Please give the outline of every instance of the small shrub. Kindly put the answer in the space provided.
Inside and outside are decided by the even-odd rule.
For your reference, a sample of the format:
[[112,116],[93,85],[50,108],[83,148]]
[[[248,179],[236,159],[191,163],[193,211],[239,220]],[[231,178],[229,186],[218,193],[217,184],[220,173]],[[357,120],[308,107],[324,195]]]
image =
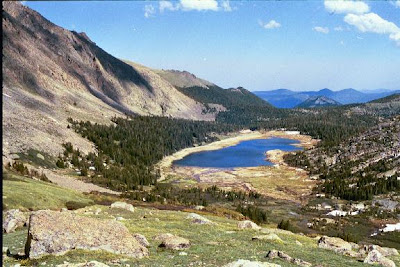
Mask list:
[[62,159],[58,159],[56,163],[56,166],[59,168],[65,168],[65,165],[63,160]]
[[289,218],[288,220],[283,220],[283,218],[279,224],[278,223],[278,228],[281,229],[286,230],[290,230],[292,228],[291,225]]
[[87,204],[79,202],[73,201],[68,201],[67,203],[66,201],[66,206],[68,210],[74,210],[86,207],[87,205]]

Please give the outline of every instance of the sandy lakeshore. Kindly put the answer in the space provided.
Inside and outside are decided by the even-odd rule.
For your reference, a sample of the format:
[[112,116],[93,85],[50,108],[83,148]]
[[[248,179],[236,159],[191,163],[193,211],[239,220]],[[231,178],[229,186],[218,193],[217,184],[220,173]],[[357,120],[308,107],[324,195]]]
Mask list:
[[274,166],[265,166],[241,168],[227,169],[192,167],[177,166],[172,163],[192,153],[221,149],[221,148],[235,145],[243,141],[257,139],[264,139],[272,137],[279,137],[301,141],[296,146],[307,148],[314,146],[318,141],[313,139],[309,136],[301,135],[297,132],[283,131],[268,131],[264,132],[256,131],[254,132],[243,132],[234,137],[230,137],[202,146],[187,148],[166,157],[158,163],[161,173],[161,177],[160,181],[165,180],[169,181],[184,187],[197,186],[205,186],[216,185],[222,188],[229,189],[239,189],[247,191],[253,190],[275,198],[284,199],[295,201],[300,201],[304,196],[309,194],[315,182],[308,179],[307,173],[303,170],[285,165],[283,157],[287,152],[279,150],[271,150],[265,153],[267,159],[274,163]]

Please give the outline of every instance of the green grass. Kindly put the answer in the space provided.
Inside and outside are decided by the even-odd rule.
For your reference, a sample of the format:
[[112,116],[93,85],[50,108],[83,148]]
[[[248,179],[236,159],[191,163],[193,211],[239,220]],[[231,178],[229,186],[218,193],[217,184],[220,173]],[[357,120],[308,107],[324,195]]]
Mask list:
[[[253,236],[261,233],[253,230],[237,230],[237,221],[214,216],[204,216],[217,223],[216,225],[199,225],[191,224],[189,220],[185,219],[188,213],[176,211],[159,210],[137,207],[134,213],[118,209],[111,209],[107,206],[96,205],[89,207],[93,210],[102,209],[101,215],[83,215],[105,219],[121,216],[127,220],[122,221],[132,233],[141,233],[148,239],[151,245],[149,257],[141,259],[133,259],[100,251],[88,251],[80,250],[72,251],[62,256],[48,256],[38,260],[26,260],[22,262],[29,265],[38,264],[53,265],[60,264],[66,261],[74,263],[96,260],[111,265],[116,260],[132,266],[221,266],[232,261],[243,259],[274,262],[283,266],[295,266],[280,260],[269,260],[265,258],[268,251],[272,249],[282,250],[291,256],[311,262],[313,265],[322,264],[322,266],[366,266],[355,259],[338,254],[317,247],[317,240],[304,236],[293,234],[289,232],[273,229],[267,229],[267,231],[275,231],[284,243],[250,240]],[[179,251],[171,251],[158,248],[159,242],[152,240],[155,235],[168,232],[187,238],[192,242],[191,248],[184,250],[189,254],[185,256],[179,255]],[[23,240],[26,235],[26,229],[15,233],[3,235],[3,246],[9,246],[13,254],[23,249]],[[17,263],[16,259],[6,258],[4,262],[6,266]],[[399,265],[400,257],[391,257]],[[299,240],[304,246],[298,246],[294,241]]]
[[8,172],[7,171],[6,179],[3,179],[3,209],[39,210],[40,209],[60,209],[66,207],[66,203],[74,201],[82,204],[83,205],[89,205],[94,202],[88,197],[79,192],[73,190],[62,188],[54,184],[49,183],[28,178]]
[[[101,251],[95,251],[75,250],[61,256],[47,256],[37,260],[18,260],[12,257],[3,257],[3,265],[9,266],[19,263],[23,265],[43,265],[48,266],[61,264],[65,261],[77,263],[95,260],[105,263],[111,266],[118,262],[132,266],[221,266],[227,263],[241,259],[273,262],[285,266],[295,266],[280,260],[271,260],[264,258],[270,249],[274,249],[283,251],[291,256],[310,262],[314,265],[321,264],[325,266],[366,266],[355,259],[338,254],[317,247],[317,240],[308,237],[266,227],[264,231],[275,232],[284,242],[252,241],[252,237],[262,233],[252,230],[238,230],[236,220],[209,215],[203,215],[217,224],[215,225],[200,225],[192,224],[186,217],[188,213],[179,211],[161,210],[137,206],[134,213],[118,209],[111,209],[107,206],[101,205],[96,205],[85,208],[95,210],[99,208],[103,211],[98,215],[81,215],[104,219],[112,219],[120,216],[126,219],[122,221],[132,233],[141,233],[150,241],[150,256],[142,259],[134,259]],[[59,209],[66,206],[66,202],[73,202],[89,205],[93,201],[87,196],[78,192],[62,188],[52,184],[23,177],[8,172],[3,181],[3,201],[7,208],[19,208],[23,210],[50,209]],[[171,251],[158,248],[159,242],[153,240],[153,237],[162,233],[171,233],[190,239],[192,247],[184,251],[189,254],[184,256],[179,255],[179,251]],[[27,227],[14,233],[3,234],[3,246],[9,247],[13,255],[23,252],[27,234]],[[390,258],[398,265],[400,264],[400,256]],[[296,240],[300,241],[304,246],[297,246]]]

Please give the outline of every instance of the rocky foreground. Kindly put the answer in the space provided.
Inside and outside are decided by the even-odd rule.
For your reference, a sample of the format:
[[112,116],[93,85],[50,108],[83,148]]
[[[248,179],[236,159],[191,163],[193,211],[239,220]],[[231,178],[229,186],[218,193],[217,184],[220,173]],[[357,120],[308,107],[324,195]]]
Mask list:
[[[31,212],[22,212],[18,210],[8,210],[3,215],[3,238],[7,247],[3,247],[3,263],[7,266],[24,263],[58,266],[110,266],[119,265],[166,266],[181,265],[188,266],[201,264],[205,266],[322,266],[356,266],[364,264],[376,264],[393,267],[400,263],[399,252],[395,249],[371,245],[350,243],[338,238],[324,236],[312,238],[278,229],[264,228],[250,221],[237,221],[211,216],[203,216],[200,211],[190,213],[171,211],[163,211],[134,207],[130,203],[116,202],[109,206],[93,206],[73,211],[63,209],[59,211],[42,210]],[[15,244],[19,240],[25,244]]]

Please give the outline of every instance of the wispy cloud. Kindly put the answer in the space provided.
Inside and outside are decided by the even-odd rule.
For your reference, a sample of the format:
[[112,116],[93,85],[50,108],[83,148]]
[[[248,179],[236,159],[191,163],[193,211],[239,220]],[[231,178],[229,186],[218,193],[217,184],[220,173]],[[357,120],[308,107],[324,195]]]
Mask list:
[[271,20],[267,23],[265,23],[261,21],[259,21],[260,26],[261,26],[266,29],[273,29],[281,27],[281,24],[279,23],[274,20]]
[[324,3],[325,8],[328,12],[335,13],[347,14],[348,13],[357,14],[361,14],[369,12],[369,6],[365,3],[361,1],[356,1],[338,0],[334,1],[330,0],[326,0]]
[[390,3],[392,3],[396,8],[400,8],[400,0],[395,0],[397,1],[390,1]]
[[164,1],[164,0],[159,2],[159,8],[160,12],[164,12],[164,10],[174,11],[179,9],[179,4],[175,5],[172,3],[168,1]]
[[218,9],[218,2],[215,0],[180,0],[180,3],[182,10],[187,10],[185,11],[194,10],[200,11],[207,10],[217,11]]
[[147,18],[152,17],[155,13],[156,12],[154,6],[152,5],[145,5],[144,10],[144,16]]
[[334,31],[344,31],[344,29],[340,26],[336,27],[334,27]]
[[230,7],[230,3],[229,0],[224,0],[221,2],[221,6],[223,10],[227,12],[231,12],[233,10],[231,6]]
[[[220,11],[229,12],[235,9],[231,7],[229,0],[223,0],[219,2],[215,0],[181,0],[178,2],[164,0],[158,1],[159,7],[159,12],[162,13],[166,11]],[[145,17],[149,17],[155,15],[156,11],[152,5],[145,5]]]
[[396,42],[397,46],[400,46],[400,28],[395,24],[382,18],[378,15],[374,13],[368,13],[360,15],[352,14],[348,14],[344,17],[344,21],[349,24],[355,27],[362,32],[368,32],[380,34],[388,34],[390,39]]
[[315,27],[312,28],[312,29],[317,32],[325,34],[328,34],[329,32],[329,28],[325,27],[317,26]]

